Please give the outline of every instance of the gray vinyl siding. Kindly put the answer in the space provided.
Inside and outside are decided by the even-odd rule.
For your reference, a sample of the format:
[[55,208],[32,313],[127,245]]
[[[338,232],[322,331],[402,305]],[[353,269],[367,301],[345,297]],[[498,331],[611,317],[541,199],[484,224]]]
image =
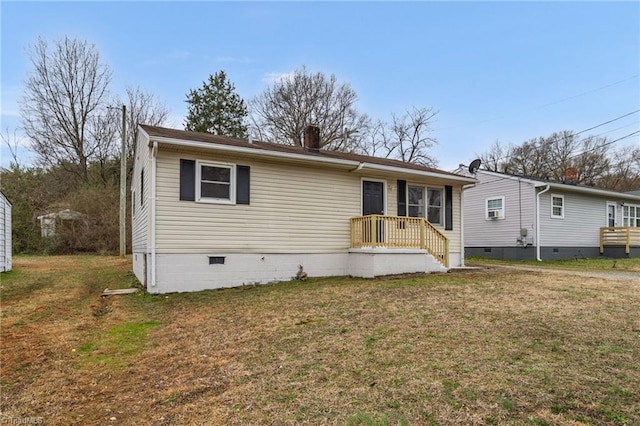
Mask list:
[[[599,247],[599,233],[600,227],[607,226],[606,219],[607,214],[606,209],[607,199],[570,192],[563,192],[551,189],[540,196],[540,238],[542,246]],[[551,195],[564,195],[564,219],[551,217]]]
[[[131,187],[136,199],[131,201],[135,203],[135,213],[132,212],[132,247],[134,253],[143,253],[147,252],[150,244],[150,232],[151,226],[150,222],[151,166],[151,151],[141,131],[136,146],[136,154],[132,178]],[[140,180],[143,169],[144,171],[144,193],[142,194],[145,203],[141,204],[141,187]]]
[[[535,192],[532,184],[526,182],[486,175],[480,173],[476,176],[480,182],[474,187],[469,188],[464,191],[464,233],[465,247],[517,247],[521,228],[526,228],[528,241],[533,245],[535,238]],[[486,199],[504,197],[504,219],[486,219]]]
[[12,222],[11,211],[12,207],[4,195],[0,193],[0,271],[8,271],[12,269]]
[[[160,150],[157,161],[157,253],[325,253],[348,250],[350,246],[350,217],[361,216],[361,188],[363,179],[384,180],[386,189],[386,214],[397,215],[397,176],[385,173],[351,172],[347,170],[297,164],[292,161],[258,159],[226,154],[203,153],[199,154]],[[250,205],[213,204],[179,200],[180,159],[202,160],[250,166]],[[454,187],[454,230],[444,232],[450,240],[450,252],[460,252],[460,185]],[[415,184],[430,186],[430,182],[417,180]],[[444,187],[442,183],[431,183],[435,186]]]

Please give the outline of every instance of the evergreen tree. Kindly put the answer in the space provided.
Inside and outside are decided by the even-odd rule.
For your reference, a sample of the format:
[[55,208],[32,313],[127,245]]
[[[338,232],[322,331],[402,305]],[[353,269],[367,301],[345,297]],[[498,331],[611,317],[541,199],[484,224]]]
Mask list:
[[247,108],[244,101],[235,91],[235,86],[228,80],[225,71],[219,71],[214,75],[210,75],[208,81],[203,82],[203,86],[188,93],[186,101],[189,105],[188,115],[185,121],[185,130],[203,132],[226,136],[243,137],[247,136],[247,125],[245,121],[247,114]]

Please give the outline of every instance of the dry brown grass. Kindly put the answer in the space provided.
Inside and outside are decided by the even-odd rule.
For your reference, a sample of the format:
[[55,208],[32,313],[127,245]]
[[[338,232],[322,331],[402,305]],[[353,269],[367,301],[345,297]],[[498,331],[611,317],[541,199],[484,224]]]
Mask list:
[[256,287],[164,296],[132,295],[99,300],[101,289],[131,286],[130,264],[112,257],[15,258],[16,271],[2,277],[2,418],[42,417],[45,424],[508,424],[529,425],[640,424],[640,288],[639,283],[533,272],[483,271],[375,280],[331,278]]

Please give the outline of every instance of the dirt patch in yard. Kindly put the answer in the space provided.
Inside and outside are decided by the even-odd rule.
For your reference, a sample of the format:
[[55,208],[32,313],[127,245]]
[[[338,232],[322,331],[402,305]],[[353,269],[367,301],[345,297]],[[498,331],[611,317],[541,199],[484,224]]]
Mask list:
[[17,272],[2,278],[2,418],[42,417],[45,424],[555,424],[640,424],[640,373],[636,364],[640,356],[640,289],[630,281],[534,271],[485,270],[421,276],[413,275],[374,280],[331,278],[225,290],[155,296],[140,294],[110,297],[107,303],[97,295],[105,288],[131,287],[130,263],[116,258],[87,257],[17,258],[14,262]]

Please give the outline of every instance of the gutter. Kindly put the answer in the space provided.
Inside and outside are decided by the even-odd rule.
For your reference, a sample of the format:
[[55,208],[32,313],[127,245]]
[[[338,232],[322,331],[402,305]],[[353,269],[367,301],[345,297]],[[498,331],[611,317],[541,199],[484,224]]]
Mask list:
[[151,287],[155,288],[157,284],[156,281],[156,181],[157,159],[158,143],[154,141],[152,146],[151,171],[151,219],[151,281]]
[[367,169],[417,175],[467,183],[476,183],[476,179],[460,176],[398,167],[381,165],[363,162],[355,160],[349,160],[306,155],[302,154],[273,151],[264,149],[218,144],[207,142],[190,141],[186,140],[172,138],[151,136],[153,143],[159,143],[185,147],[196,148],[208,150],[214,149],[218,151],[246,154],[257,156],[274,157],[305,161],[319,163],[352,167],[353,171]]
[[540,195],[550,190],[551,185],[546,185],[546,188],[536,194],[536,261],[542,261],[540,253],[541,252],[540,233]]
[[460,221],[461,219],[460,228],[460,234],[461,256],[461,262],[460,266],[465,268],[465,258],[464,235],[464,190],[473,188],[478,184],[474,183],[475,184],[465,185],[461,186],[460,211]]

